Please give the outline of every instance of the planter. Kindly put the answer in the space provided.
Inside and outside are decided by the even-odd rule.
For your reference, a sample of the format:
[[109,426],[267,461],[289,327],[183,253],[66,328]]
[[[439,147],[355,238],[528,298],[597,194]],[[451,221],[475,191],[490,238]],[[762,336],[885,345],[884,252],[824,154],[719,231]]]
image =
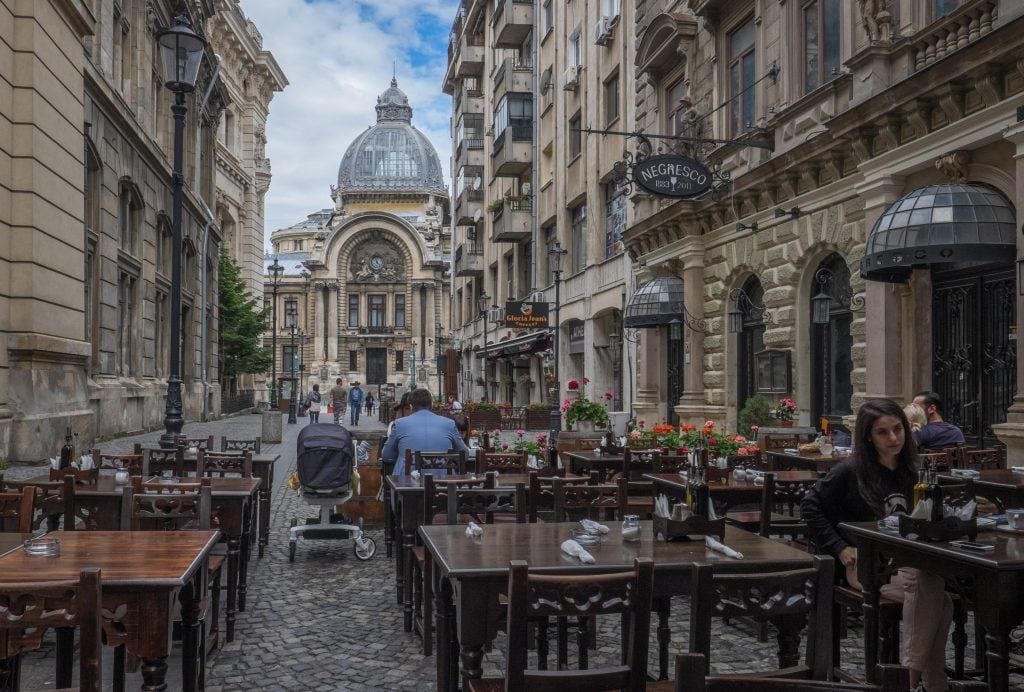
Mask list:
[[524,424],[524,428],[530,430],[547,430],[550,428],[551,412],[544,410],[532,410],[528,409],[525,411]]
[[794,427],[794,420],[778,420],[778,427],[785,428],[790,428]]
[[499,410],[474,410],[467,412],[470,427],[480,430],[489,431],[500,427],[501,418]]
[[577,421],[573,424],[573,429],[578,432],[587,433],[592,433],[596,431],[596,424],[592,421],[585,421],[581,420]]

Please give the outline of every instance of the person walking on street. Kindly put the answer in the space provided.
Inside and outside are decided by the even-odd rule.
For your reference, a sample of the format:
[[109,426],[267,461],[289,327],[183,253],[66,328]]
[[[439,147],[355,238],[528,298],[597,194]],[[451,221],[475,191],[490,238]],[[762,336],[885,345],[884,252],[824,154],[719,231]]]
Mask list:
[[372,415],[375,401],[371,392],[366,395],[365,403],[366,413],[368,416]]
[[314,384],[311,391],[307,397],[305,404],[309,413],[309,424],[318,423],[321,407],[322,397],[319,388],[319,384]]
[[364,401],[364,393],[360,387],[360,381],[355,381],[349,391],[348,400],[350,411],[350,425],[358,425],[360,414]]
[[342,419],[343,414],[348,402],[348,393],[342,385],[342,378],[336,378],[336,385],[332,387],[330,391],[331,405],[333,409],[334,419],[334,424],[339,425]]

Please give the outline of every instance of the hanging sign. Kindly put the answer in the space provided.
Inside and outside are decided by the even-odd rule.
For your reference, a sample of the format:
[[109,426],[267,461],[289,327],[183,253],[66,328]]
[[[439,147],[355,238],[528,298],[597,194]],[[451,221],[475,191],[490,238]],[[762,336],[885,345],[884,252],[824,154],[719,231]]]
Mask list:
[[569,324],[568,345],[568,353],[573,355],[577,354],[581,354],[585,352],[585,324],[583,321],[575,320]]
[[545,328],[549,326],[548,318],[549,312],[549,305],[545,302],[530,302],[506,301],[504,323],[506,327],[518,329]]
[[690,158],[684,156],[665,154],[644,157],[635,162],[632,169],[632,180],[643,189],[657,196],[681,198],[690,198],[698,196],[710,189],[714,181],[713,175],[705,166]]

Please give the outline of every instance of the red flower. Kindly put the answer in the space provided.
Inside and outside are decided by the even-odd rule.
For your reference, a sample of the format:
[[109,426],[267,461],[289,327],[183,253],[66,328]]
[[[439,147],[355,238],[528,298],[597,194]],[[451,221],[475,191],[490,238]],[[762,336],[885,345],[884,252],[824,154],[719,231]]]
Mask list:
[[585,377],[583,377],[583,383],[585,384],[589,384],[590,381],[589,378]]
[[578,381],[574,379],[575,380],[570,380],[567,385],[568,390],[578,390],[580,386],[579,382]]
[[706,440],[708,445],[713,445],[717,444],[716,438],[710,437]]
[[604,398],[609,401],[613,399],[613,393],[610,391],[606,391],[604,394]]

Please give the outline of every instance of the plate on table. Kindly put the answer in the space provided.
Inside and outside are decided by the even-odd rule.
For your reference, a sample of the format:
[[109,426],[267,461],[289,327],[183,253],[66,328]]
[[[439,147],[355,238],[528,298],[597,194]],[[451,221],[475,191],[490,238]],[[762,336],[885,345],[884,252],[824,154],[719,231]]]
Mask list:
[[977,517],[976,520],[977,528],[980,530],[990,530],[996,528],[998,523],[996,519],[989,517]]

